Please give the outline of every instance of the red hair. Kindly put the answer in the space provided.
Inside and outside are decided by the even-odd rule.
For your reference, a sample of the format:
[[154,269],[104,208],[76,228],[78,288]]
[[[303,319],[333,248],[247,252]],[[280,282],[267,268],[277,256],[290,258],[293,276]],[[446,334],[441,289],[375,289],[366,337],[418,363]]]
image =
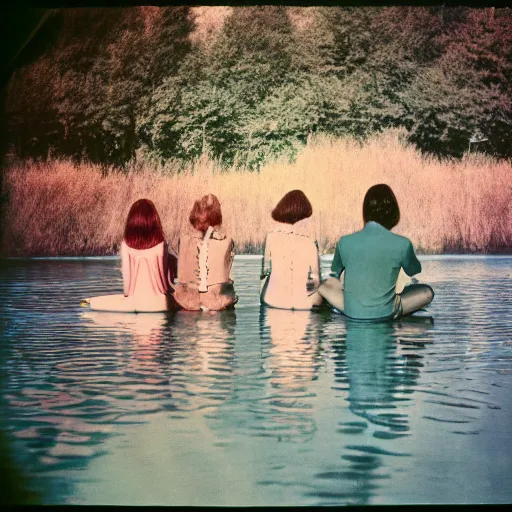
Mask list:
[[222,225],[222,216],[220,203],[217,197],[212,194],[204,195],[200,200],[195,201],[194,205],[190,214],[189,220],[193,227],[204,234],[211,225],[213,227]]
[[134,203],[130,209],[126,222],[124,234],[124,241],[129,247],[140,250],[151,248],[164,241],[164,235],[159,215],[153,202],[147,199],[140,199]]

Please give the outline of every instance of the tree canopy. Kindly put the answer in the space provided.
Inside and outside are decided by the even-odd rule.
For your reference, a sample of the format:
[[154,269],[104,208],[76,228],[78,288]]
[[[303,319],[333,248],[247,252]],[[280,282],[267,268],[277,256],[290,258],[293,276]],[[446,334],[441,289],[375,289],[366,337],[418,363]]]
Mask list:
[[65,9],[59,11],[56,36],[38,58],[15,71],[7,87],[8,140],[18,157],[47,158],[56,155],[121,167],[135,158],[173,159],[187,162],[206,154],[225,164],[257,168],[264,162],[283,155],[293,159],[313,133],[364,138],[388,128],[404,127],[410,141],[423,151],[440,156],[462,157],[475,133],[488,140],[480,146],[500,158],[512,156],[512,9],[452,7],[319,7],[297,8],[268,5],[234,8],[221,25],[200,38],[194,37],[197,26],[195,10],[189,7],[153,7]]

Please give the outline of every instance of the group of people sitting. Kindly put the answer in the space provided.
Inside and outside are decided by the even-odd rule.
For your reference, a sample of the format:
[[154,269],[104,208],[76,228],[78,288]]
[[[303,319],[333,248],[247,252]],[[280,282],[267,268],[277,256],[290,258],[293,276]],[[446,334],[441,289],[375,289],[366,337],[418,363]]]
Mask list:
[[[388,320],[412,313],[427,306],[434,297],[433,289],[425,284],[411,283],[399,294],[396,287],[400,269],[412,277],[422,270],[409,239],[391,232],[401,217],[396,197],[389,186],[380,184],[369,188],[363,203],[364,228],[360,231],[341,237],[336,246],[330,277],[321,279],[318,243],[309,236],[304,224],[313,212],[311,203],[301,190],[290,191],[280,200],[272,212],[276,227],[266,235],[261,277],[260,303],[273,308],[307,310],[327,305],[351,318],[363,320]],[[235,252],[233,239],[223,231],[220,201],[214,194],[208,194],[195,202],[189,217],[189,231],[181,235],[176,252],[166,243],[160,218],[152,201],[142,198],[133,204],[128,215],[120,250],[124,293],[90,298],[83,302],[93,310],[147,312],[183,309],[193,311],[218,311],[233,307],[238,300],[231,277],[231,270]]]

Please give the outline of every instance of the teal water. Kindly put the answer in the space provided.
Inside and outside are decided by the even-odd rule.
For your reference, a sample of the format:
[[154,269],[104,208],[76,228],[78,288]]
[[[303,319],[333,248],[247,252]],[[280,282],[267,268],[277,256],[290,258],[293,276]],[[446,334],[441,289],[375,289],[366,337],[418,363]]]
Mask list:
[[[122,291],[118,260],[111,259],[12,260],[0,270],[1,439],[0,456],[10,484],[7,501],[15,503],[149,505],[218,505],[237,506],[438,503],[506,503],[512,501],[512,257],[424,257],[421,279],[431,284],[437,294],[429,310],[433,318],[387,324],[359,324],[332,313],[292,312],[259,308],[258,295],[259,258],[236,257],[234,267],[235,286],[240,299],[235,311],[218,313],[138,314],[91,313],[79,307],[80,298]],[[330,265],[327,257],[322,264],[325,272]]]

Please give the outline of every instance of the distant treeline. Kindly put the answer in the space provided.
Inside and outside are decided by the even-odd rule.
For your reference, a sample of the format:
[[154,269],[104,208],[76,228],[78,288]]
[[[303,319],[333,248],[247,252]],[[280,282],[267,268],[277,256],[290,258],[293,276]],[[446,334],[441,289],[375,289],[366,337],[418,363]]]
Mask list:
[[404,127],[409,141],[422,151],[441,156],[462,156],[472,140],[488,139],[475,145],[498,157],[512,157],[512,9],[452,7],[288,7],[270,5],[232,8],[225,20],[198,36],[197,9],[189,7],[155,7],[63,9],[50,21],[52,38],[37,60],[15,71],[7,87],[8,134],[12,153],[21,158],[66,158],[121,167],[132,160],[189,162],[205,154],[226,166],[255,168],[279,155],[294,158],[312,135],[351,136],[362,140],[388,128]]

